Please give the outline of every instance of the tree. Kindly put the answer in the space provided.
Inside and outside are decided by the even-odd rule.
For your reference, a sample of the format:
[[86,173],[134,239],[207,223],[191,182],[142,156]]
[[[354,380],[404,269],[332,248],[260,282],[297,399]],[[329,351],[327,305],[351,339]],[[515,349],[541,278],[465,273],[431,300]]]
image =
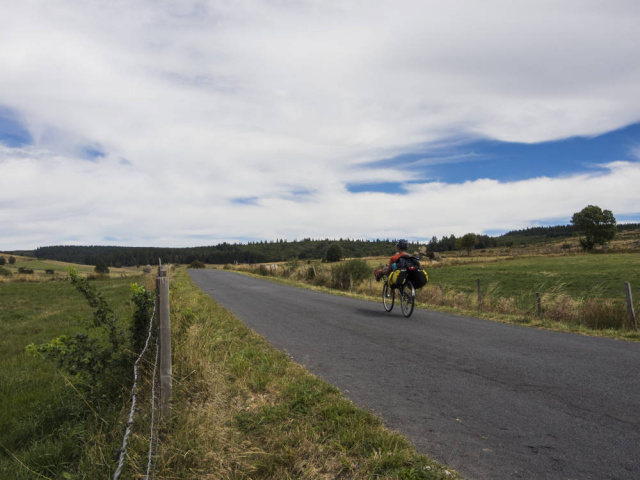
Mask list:
[[458,248],[461,248],[467,251],[467,254],[470,254],[471,250],[478,244],[478,238],[476,234],[472,233],[468,233],[463,236],[456,241]]
[[9,259],[9,264],[14,265],[16,262],[16,260],[14,256],[10,256]]
[[601,207],[589,205],[579,212],[573,214],[571,222],[576,228],[580,232],[586,237],[579,240],[584,250],[592,251],[597,244],[603,246],[614,238],[617,232],[617,226],[615,218],[610,210],[602,210]]
[[2,266],[6,264],[6,260],[4,256],[0,256],[0,266]]
[[334,243],[329,246],[325,258],[327,262],[337,262],[341,260],[343,256],[343,252],[341,247],[338,243]]

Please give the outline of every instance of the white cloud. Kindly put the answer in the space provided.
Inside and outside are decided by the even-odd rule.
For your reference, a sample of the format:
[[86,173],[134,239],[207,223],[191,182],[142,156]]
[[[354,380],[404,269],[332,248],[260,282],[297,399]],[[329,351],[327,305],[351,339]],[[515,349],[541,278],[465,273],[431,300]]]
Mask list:
[[[499,140],[530,142],[601,133],[640,120],[640,64],[631,60],[640,57],[640,8],[634,1],[452,1],[266,1],[145,1],[51,2],[37,0],[3,5],[0,29],[0,103],[22,115],[36,143],[33,147],[0,150],[0,221],[4,228],[0,248],[25,248],[58,243],[105,243],[107,236],[123,243],[177,246],[212,243],[233,238],[394,237],[406,224],[399,212],[418,213],[419,225],[406,235],[421,237],[512,228],[551,218],[565,218],[591,202],[620,214],[638,214],[639,196],[628,184],[639,175],[637,163],[610,163],[604,173],[508,183],[486,180],[453,185],[426,182],[407,184],[408,195],[348,192],[346,184],[406,180],[407,173],[391,167],[361,169],[363,164],[440,144],[454,136],[483,136]],[[99,146],[105,157],[88,163],[79,152],[88,146]],[[232,200],[257,198],[247,205]]]

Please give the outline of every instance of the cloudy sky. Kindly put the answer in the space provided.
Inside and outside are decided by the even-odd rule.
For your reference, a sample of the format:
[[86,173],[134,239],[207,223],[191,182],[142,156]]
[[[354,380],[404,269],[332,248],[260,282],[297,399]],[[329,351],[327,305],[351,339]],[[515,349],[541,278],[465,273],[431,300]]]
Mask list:
[[573,213],[592,203],[611,210],[619,221],[640,221],[640,4],[634,0],[145,0],[0,0],[0,251],[59,244],[161,246],[176,247],[259,240],[318,238],[408,238],[418,240],[469,232],[495,234],[527,226],[568,224]]

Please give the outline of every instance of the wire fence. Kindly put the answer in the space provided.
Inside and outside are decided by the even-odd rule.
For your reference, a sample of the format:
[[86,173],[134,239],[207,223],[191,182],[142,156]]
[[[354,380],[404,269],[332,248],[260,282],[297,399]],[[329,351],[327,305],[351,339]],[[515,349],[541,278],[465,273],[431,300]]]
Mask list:
[[[139,365],[147,351],[153,334],[154,320],[156,313],[158,301],[154,300],[153,310],[149,320],[149,328],[144,347],[135,362],[133,368],[134,374],[133,385],[131,389],[131,405],[126,426],[125,432],[119,453],[118,466],[112,478],[114,480],[118,480],[122,472],[127,451],[128,442],[132,429],[136,407],[138,387],[138,371]],[[154,428],[155,382],[155,373],[158,360],[157,336],[156,339],[156,360],[154,365],[152,390],[151,399],[152,422],[150,439],[149,456],[147,471],[147,479],[151,468],[153,432]]]
[[154,443],[154,434],[156,426],[155,421],[155,410],[156,400],[155,392],[157,371],[159,363],[159,347],[158,336],[156,336],[155,349],[155,358],[152,376],[151,390],[150,407],[151,413],[149,438],[148,457],[147,467],[145,480],[154,479],[155,475],[154,464],[153,460],[154,458],[153,454],[154,448],[157,450],[158,435],[155,436],[155,446]]

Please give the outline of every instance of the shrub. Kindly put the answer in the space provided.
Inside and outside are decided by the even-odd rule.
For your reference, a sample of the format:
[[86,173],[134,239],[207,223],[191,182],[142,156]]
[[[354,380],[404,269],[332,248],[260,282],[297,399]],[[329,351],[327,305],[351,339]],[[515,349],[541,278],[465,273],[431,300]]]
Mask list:
[[63,335],[43,344],[31,344],[26,347],[28,353],[34,356],[39,356],[54,363],[73,377],[75,388],[83,389],[99,398],[104,393],[117,391],[122,378],[127,378],[132,360],[131,345],[126,334],[119,326],[119,320],[100,292],[85,279],[79,276],[75,270],[71,270],[69,274],[71,282],[79,293],[83,295],[94,312],[92,320],[86,322],[86,332],[78,332],[71,336]]
[[29,269],[24,267],[19,267],[18,269],[18,273],[23,274],[33,274],[34,272],[34,270],[33,269]]
[[145,287],[134,282],[130,287],[132,296],[131,301],[136,307],[133,315],[133,319],[130,329],[131,342],[133,350],[137,355],[143,350],[146,340],[146,335],[149,328],[149,322],[153,310],[155,298],[154,292],[147,291]]
[[96,265],[94,269],[94,272],[98,274],[108,274],[109,272],[109,268],[105,262],[101,261],[99,261]]
[[190,263],[188,268],[195,269],[202,269],[206,268],[206,266],[202,261],[196,260]]
[[263,276],[268,276],[270,273],[268,268],[264,265],[260,265],[258,269],[258,273]]
[[47,269],[46,268],[45,273],[51,275],[55,274],[55,271],[52,269]]
[[0,256],[0,266],[4,266],[6,263],[6,258],[4,256]]
[[371,270],[366,261],[360,259],[353,259],[333,267],[331,273],[331,287],[344,290],[348,289],[367,278],[371,274]]
[[7,276],[7,277],[12,275],[10,271],[8,269],[1,267],[0,268],[0,276]]

